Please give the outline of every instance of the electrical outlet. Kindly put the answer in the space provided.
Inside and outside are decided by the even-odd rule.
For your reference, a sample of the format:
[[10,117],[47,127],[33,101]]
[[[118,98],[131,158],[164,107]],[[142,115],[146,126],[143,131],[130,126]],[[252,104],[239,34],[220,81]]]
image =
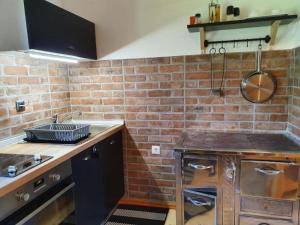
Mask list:
[[160,153],[160,146],[152,146],[152,154],[157,155],[161,154]]
[[16,110],[17,112],[21,112],[25,111],[26,107],[25,109],[25,101],[23,100],[20,100],[16,101]]

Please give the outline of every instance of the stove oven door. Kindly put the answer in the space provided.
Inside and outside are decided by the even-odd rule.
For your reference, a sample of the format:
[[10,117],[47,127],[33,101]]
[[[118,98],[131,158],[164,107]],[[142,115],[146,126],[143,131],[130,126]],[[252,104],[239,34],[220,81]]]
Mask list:
[[62,223],[68,217],[74,212],[74,187],[75,185],[71,178],[69,178],[62,182],[57,186],[51,189],[37,198],[32,201],[16,212],[4,220],[0,222],[0,225],[58,225]]

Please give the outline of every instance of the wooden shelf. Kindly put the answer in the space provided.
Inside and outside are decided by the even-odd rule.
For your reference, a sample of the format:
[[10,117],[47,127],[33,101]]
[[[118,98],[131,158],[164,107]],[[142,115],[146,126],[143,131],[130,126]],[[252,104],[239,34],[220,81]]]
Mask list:
[[204,32],[210,31],[225,30],[232,29],[236,29],[256,27],[271,26],[271,30],[270,35],[271,38],[270,45],[274,45],[275,43],[278,30],[279,26],[291,23],[294,20],[299,16],[295,15],[281,14],[282,15],[277,15],[258,17],[239,20],[228,21],[211,23],[204,23],[192,25],[187,25],[188,31],[192,33],[196,32],[200,32],[200,42],[201,50],[205,50],[205,45],[204,45],[206,33]]
[[191,32],[199,32],[199,28],[204,28],[205,31],[215,31],[220,30],[237,29],[255,27],[270,26],[276,21],[281,21],[282,25],[291,23],[291,22],[297,18],[297,15],[293,15],[283,14],[284,15],[279,15],[260,17],[251,18],[240,20],[226,21],[222,22],[208,23],[204,23],[192,25],[188,25],[187,27],[190,33]]

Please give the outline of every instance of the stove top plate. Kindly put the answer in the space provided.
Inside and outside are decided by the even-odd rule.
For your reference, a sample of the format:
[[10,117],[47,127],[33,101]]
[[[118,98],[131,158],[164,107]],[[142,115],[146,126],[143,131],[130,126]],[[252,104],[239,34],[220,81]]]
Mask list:
[[0,154],[0,177],[15,177],[34,167],[39,165],[44,162],[52,158],[54,157],[42,155],[38,156],[39,160],[35,160],[36,157],[33,155],[10,154],[9,154]]

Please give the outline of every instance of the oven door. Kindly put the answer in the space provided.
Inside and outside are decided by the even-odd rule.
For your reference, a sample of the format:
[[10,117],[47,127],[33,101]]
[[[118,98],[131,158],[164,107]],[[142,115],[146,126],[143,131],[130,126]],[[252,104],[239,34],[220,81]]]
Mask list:
[[191,189],[184,189],[184,225],[217,225],[217,220],[216,216],[217,214],[216,210],[217,208],[217,201],[216,203],[217,195],[216,188],[195,188]]
[[74,204],[74,188],[75,184],[70,177],[68,178],[42,195],[35,199],[13,214],[1,222],[0,221],[0,225],[58,225],[62,223],[75,209]]

